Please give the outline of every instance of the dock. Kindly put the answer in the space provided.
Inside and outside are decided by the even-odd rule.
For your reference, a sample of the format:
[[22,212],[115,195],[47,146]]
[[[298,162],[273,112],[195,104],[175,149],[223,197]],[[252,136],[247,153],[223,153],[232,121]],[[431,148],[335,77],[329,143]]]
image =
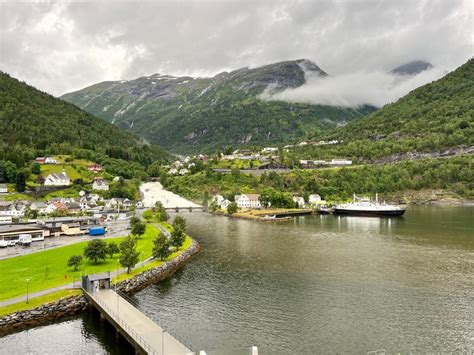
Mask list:
[[167,332],[117,293],[111,289],[101,289],[93,292],[84,290],[84,294],[92,305],[100,312],[101,318],[106,319],[109,323],[113,325],[117,332],[125,338],[135,349],[138,354],[151,354],[158,355],[171,354],[182,355],[195,353],[189,349],[189,348]]

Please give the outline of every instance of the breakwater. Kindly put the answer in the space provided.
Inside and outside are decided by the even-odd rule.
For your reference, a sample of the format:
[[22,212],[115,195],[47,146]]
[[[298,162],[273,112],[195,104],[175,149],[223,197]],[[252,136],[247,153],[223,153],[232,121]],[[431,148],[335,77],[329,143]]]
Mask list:
[[[17,331],[52,322],[70,316],[76,315],[87,309],[88,303],[86,296],[80,295],[63,298],[57,301],[51,302],[32,309],[16,312],[0,317],[0,336]],[[201,251],[201,246],[197,241],[193,240],[192,245],[175,258],[164,263],[156,267],[145,271],[129,279],[117,283],[117,289],[128,294],[133,294],[145,288],[150,285],[161,281],[169,277],[180,268],[184,266],[190,259]]]

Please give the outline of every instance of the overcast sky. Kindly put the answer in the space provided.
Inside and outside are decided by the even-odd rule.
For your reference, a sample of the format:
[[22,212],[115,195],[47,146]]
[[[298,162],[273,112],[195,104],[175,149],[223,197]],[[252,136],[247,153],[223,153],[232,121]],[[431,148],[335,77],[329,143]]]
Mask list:
[[473,56],[473,0],[417,0],[289,1],[216,1],[126,1],[40,2],[0,2],[0,69],[45,91],[57,96],[105,80],[130,79],[155,73],[205,76],[245,66],[255,66],[283,60],[309,58],[331,75],[340,77],[356,72],[386,71],[412,60],[423,59],[444,70],[452,70]]

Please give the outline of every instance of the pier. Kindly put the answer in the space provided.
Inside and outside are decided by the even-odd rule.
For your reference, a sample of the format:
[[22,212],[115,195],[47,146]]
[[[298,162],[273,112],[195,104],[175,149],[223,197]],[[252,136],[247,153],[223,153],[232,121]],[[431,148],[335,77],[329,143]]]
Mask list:
[[117,338],[120,334],[134,347],[137,354],[152,354],[156,355],[173,354],[179,355],[194,354],[192,350],[162,328],[130,303],[123,297],[116,292],[110,289],[110,275],[106,274],[85,276],[82,282],[84,293],[90,304],[100,312],[101,318],[106,320],[117,330]]

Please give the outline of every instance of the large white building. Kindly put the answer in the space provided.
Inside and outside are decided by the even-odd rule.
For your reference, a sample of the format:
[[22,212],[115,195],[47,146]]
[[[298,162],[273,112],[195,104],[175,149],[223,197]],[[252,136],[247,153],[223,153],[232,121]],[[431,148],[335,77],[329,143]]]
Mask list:
[[257,194],[240,194],[242,195],[237,195],[234,197],[235,201],[236,202],[238,207],[242,209],[259,209],[261,208],[261,204],[259,199],[261,195]]
[[47,176],[44,183],[45,186],[69,186],[71,183],[70,179],[67,175],[63,169],[62,174],[58,174],[54,173]]

